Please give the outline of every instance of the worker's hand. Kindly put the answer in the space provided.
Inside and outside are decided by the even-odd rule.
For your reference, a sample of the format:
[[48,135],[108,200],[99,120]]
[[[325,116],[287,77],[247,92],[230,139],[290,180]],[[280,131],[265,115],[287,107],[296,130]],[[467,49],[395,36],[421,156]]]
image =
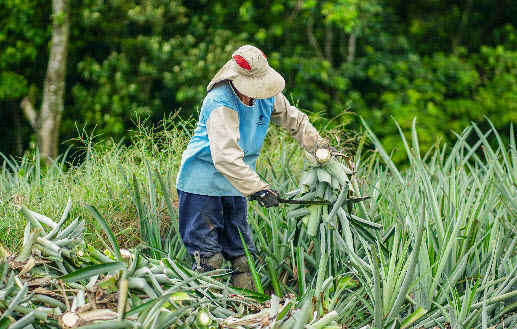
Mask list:
[[256,192],[249,197],[250,202],[251,201],[256,200],[259,204],[260,206],[268,208],[271,207],[275,207],[279,206],[278,198],[279,194],[279,192],[275,190],[267,189],[268,190],[263,190]]

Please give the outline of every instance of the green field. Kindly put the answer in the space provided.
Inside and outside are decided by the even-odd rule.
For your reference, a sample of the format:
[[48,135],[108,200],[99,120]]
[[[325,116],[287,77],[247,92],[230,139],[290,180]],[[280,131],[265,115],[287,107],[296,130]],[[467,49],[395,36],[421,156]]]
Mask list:
[[[408,328],[457,326],[461,328],[512,328],[517,325],[517,255],[517,147],[513,125],[508,136],[500,136],[495,128],[482,130],[473,124],[458,134],[453,145],[436,144],[428,150],[420,150],[415,124],[406,131],[399,130],[405,149],[385,150],[366,123],[354,158],[356,191],[371,198],[360,205],[356,204],[346,210],[364,220],[339,220],[324,216],[316,234],[308,234],[307,227],[295,217],[288,216],[289,206],[265,209],[250,201],[249,218],[258,252],[254,256],[254,274],[258,292],[237,291],[227,285],[228,275],[223,272],[220,281],[190,272],[192,261],[178,237],[174,181],[182,152],[188,141],[190,124],[178,125],[167,124],[155,130],[139,130],[129,146],[101,147],[85,140],[83,152],[85,159],[80,166],[70,166],[65,153],[52,166],[40,165],[37,152],[19,159],[5,158],[0,176],[0,241],[10,254],[22,249],[22,244],[37,227],[37,218],[26,231],[28,213],[20,214],[19,205],[59,222],[69,199],[73,202],[63,228],[78,217],[85,220],[84,244],[79,244],[81,261],[63,260],[64,265],[38,264],[32,278],[72,273],[65,280],[71,302],[88,280],[81,279],[75,271],[86,267],[86,275],[119,273],[101,289],[108,295],[117,290],[129,296],[127,309],[108,324],[112,327],[135,327],[135,322],[145,328],[203,326],[196,321],[208,314],[210,326],[253,328],[262,323],[275,328],[358,328],[369,326],[377,328]],[[302,173],[308,166],[301,149],[283,132],[272,128],[258,164],[258,172],[277,190],[286,193],[298,188]],[[5,315],[11,302],[29,296],[19,269],[11,270],[2,262],[5,269],[0,286],[0,310]],[[58,325],[53,308],[41,308],[34,316],[33,327],[44,328]],[[0,329],[29,312],[19,308],[0,318]],[[394,153],[405,153],[409,161],[403,169],[390,160]],[[139,270],[146,286],[136,287],[132,276]],[[133,252],[132,260],[122,261],[119,247]],[[40,300],[27,300],[25,306],[31,308],[47,305]],[[159,270],[169,276],[156,284]],[[125,291],[122,283],[128,277],[131,284]]]

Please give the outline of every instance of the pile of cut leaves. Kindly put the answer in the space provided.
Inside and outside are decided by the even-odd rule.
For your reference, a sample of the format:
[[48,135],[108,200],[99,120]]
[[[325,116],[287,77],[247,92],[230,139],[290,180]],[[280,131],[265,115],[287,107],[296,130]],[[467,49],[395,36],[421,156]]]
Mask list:
[[313,328],[339,328],[333,320],[338,316],[332,312],[321,318],[311,320],[312,307],[296,308],[295,297],[280,299],[251,291],[234,289],[225,282],[228,273],[217,273],[211,276],[196,273],[177,260],[168,258],[154,259],[137,250],[133,253],[119,248],[114,235],[103,218],[93,206],[85,205],[105,232],[108,241],[106,251],[102,252],[84,242],[85,222],[77,218],[71,222],[68,217],[72,204],[70,199],[62,216],[57,222],[22,205],[20,212],[27,219],[22,248],[17,252],[11,253],[0,245],[0,329],[39,328],[223,328],[262,327],[290,328],[301,321]]

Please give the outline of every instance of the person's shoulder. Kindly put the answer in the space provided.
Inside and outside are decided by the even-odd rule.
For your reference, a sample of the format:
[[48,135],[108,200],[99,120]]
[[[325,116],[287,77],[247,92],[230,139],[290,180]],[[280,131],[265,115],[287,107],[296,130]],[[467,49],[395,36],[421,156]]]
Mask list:
[[231,88],[227,82],[226,83],[222,82],[213,87],[207,94],[204,99],[200,114],[200,118],[203,120],[207,120],[211,114],[213,110],[220,107],[224,107],[229,108],[235,111],[238,111],[238,107],[236,105],[231,93]]
[[277,101],[280,100],[286,99],[285,95],[282,93],[280,93],[270,99],[274,100],[273,101],[273,103],[276,99]]
[[226,98],[230,98],[231,94],[231,88],[228,82],[224,81],[214,86],[207,94],[205,98],[211,99]]
[[230,86],[228,82],[222,82],[213,87],[206,95],[204,101],[208,105],[213,108],[221,106],[224,106],[232,108],[235,107],[233,94]]

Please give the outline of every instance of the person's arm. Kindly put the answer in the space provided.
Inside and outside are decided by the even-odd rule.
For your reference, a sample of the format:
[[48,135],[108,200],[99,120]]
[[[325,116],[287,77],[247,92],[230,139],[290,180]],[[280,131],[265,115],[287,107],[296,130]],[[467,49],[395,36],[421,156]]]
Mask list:
[[308,116],[299,110],[295,106],[291,106],[286,97],[282,93],[274,97],[275,98],[273,111],[271,117],[271,121],[281,126],[289,132],[291,137],[295,139],[303,148],[309,152],[314,151],[318,142],[321,138],[318,132],[309,121]]
[[251,195],[258,191],[270,189],[269,185],[261,180],[259,176],[243,161],[244,153],[237,143],[240,139],[238,113],[230,108],[221,106],[214,109],[207,120],[206,125],[212,159],[215,167],[232,185],[246,197]]

